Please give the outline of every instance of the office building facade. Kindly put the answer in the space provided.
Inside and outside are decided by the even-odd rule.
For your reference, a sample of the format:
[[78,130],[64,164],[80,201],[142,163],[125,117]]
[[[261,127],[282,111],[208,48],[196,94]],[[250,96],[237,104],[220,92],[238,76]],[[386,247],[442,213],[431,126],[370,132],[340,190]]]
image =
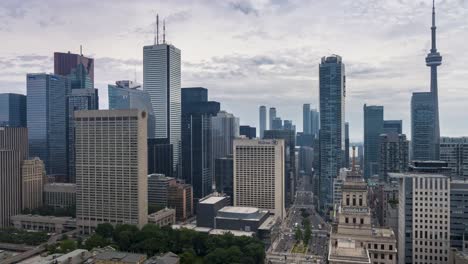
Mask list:
[[273,121],[277,116],[276,108],[274,107],[270,107],[269,110],[269,128],[270,130],[273,129]]
[[424,161],[433,160],[437,160],[440,158],[436,154],[435,143],[434,145],[436,135],[434,134],[435,130],[435,110],[432,93],[427,92],[412,93],[411,106],[411,120],[412,124],[411,131],[412,135],[411,139],[412,147],[412,155],[411,159]]
[[450,247],[455,248],[460,251],[465,251],[468,249],[467,246],[468,240],[467,242],[468,226],[468,181],[456,179],[452,179],[450,183]]
[[233,202],[234,206],[251,207],[256,207],[269,210],[282,220],[285,216],[285,189],[284,160],[285,146],[284,140],[266,140],[259,140],[237,139],[234,142],[234,177],[233,182],[234,193]]
[[169,187],[176,184],[176,179],[171,177],[167,177],[162,174],[149,174],[148,177],[148,203],[150,206],[167,207],[168,205],[168,199]]
[[20,213],[22,208],[22,186],[21,167],[23,160],[27,159],[28,155],[28,133],[27,128],[11,127],[0,127],[0,228],[4,228],[10,226],[10,217]]
[[370,177],[379,173],[379,142],[380,136],[383,132],[384,114],[384,110],[383,106],[369,106],[365,104],[363,110],[364,108],[364,176],[367,180]]
[[240,135],[243,136],[244,136],[250,139],[256,138],[256,128],[250,126],[244,125],[239,127]]
[[193,215],[193,193],[192,186],[188,184],[178,183],[169,186],[168,199],[168,207],[176,210],[176,219],[180,221],[186,220]]
[[384,120],[383,127],[383,133],[384,133],[388,134],[393,132],[398,134],[402,134],[402,120]]
[[43,160],[46,168],[46,172],[49,176],[51,174],[68,175],[68,161],[67,157],[68,151],[67,142],[68,126],[67,95],[70,94],[70,82],[66,77],[48,74],[27,74],[27,122],[30,152],[31,156],[38,157]]
[[408,171],[409,159],[409,143],[404,134],[398,134],[394,132],[387,134],[380,134],[379,157],[379,178],[387,182],[389,173],[399,173]]
[[154,43],[156,44],[143,47],[143,88],[149,95],[152,107],[155,117],[155,133],[154,138],[161,139],[168,139],[169,143],[173,145],[173,162],[174,170],[177,170],[179,166],[181,138],[181,51],[172,45]]
[[151,174],[157,173],[159,174],[163,174],[169,177],[173,176],[173,154],[174,150],[168,139],[160,139],[148,138],[148,173]]
[[48,183],[44,185],[44,199],[45,205],[50,207],[57,208],[69,208],[76,207],[76,184],[72,183]]
[[321,58],[321,63],[319,67],[320,120],[319,151],[319,199],[320,207],[324,208],[332,205],[332,194],[333,180],[339,173],[340,168],[342,164],[342,155],[345,143],[344,141],[345,131],[344,127],[345,121],[345,104],[346,88],[345,66],[340,56],[336,55]]
[[316,109],[312,109],[311,112],[310,116],[311,120],[311,134],[314,135],[315,138],[318,138],[320,126],[320,114]]
[[312,130],[311,121],[312,121],[311,114],[310,104],[303,104],[303,133],[306,134],[311,134],[311,128]]
[[54,74],[69,77],[72,83],[72,89],[90,88],[94,88],[94,59],[86,57],[81,54],[74,54],[69,52],[65,53],[59,52],[54,52]]
[[227,196],[231,197],[231,202],[232,204],[233,192],[233,155],[227,155],[229,156],[215,159],[215,186],[217,192],[226,194]]
[[0,126],[19,127],[27,127],[26,102],[26,96],[21,94],[5,93],[0,94]]
[[440,160],[447,162],[448,166],[451,170],[451,176],[457,177],[459,178],[468,179],[468,137],[452,138],[446,137],[442,137],[440,145]]
[[43,195],[45,180],[45,170],[44,163],[38,158],[23,160],[21,169],[22,173],[22,209],[28,209],[32,210],[41,207],[43,204]]
[[266,129],[267,129],[266,110],[266,106],[260,106],[259,109],[259,128],[260,132],[259,137],[262,138],[263,138],[263,134]]
[[129,110],[101,110],[79,111],[75,113],[76,137],[77,223],[82,232],[89,233],[100,223],[123,224],[132,224],[141,227],[147,223],[147,132],[147,116],[146,112],[135,109]]

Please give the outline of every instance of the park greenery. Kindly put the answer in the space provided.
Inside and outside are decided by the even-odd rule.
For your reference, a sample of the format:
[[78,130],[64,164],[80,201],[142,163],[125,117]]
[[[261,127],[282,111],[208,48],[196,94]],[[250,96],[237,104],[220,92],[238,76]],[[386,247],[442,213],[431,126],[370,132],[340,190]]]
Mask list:
[[309,218],[307,218],[311,215],[306,211],[307,210],[301,209],[302,221],[302,228],[299,226],[295,228],[294,236],[296,241],[296,245],[293,249],[297,247],[296,253],[304,251],[302,250],[302,246],[303,244],[306,248],[312,236],[311,224]]
[[170,251],[178,254],[181,258],[181,263],[202,263],[211,264],[234,263],[242,263],[249,264],[264,263],[265,253],[264,246],[262,242],[255,238],[244,236],[240,237],[236,237],[230,233],[222,235],[210,235],[187,229],[181,229],[177,230],[170,227],[162,227],[152,224],[147,224],[140,231],[136,226],[130,225],[118,225],[114,227],[109,224],[100,224],[97,228],[95,233],[78,246],[90,250],[97,247],[104,247],[110,245],[122,251],[141,253],[147,254],[149,257]]
[[0,242],[5,243],[21,244],[32,245],[38,245],[42,243],[47,241],[49,236],[46,233],[42,232],[29,232],[12,228],[7,228],[3,229],[0,229]]

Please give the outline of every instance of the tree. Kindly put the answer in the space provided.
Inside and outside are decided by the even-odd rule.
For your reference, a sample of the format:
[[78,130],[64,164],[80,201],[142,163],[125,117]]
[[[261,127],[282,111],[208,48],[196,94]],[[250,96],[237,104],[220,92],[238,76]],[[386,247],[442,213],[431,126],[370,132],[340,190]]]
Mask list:
[[180,263],[183,264],[191,264],[195,263],[196,259],[196,256],[194,252],[192,251],[184,251],[180,256]]
[[91,250],[94,248],[101,248],[106,246],[109,245],[109,241],[104,238],[100,235],[98,234],[94,234],[85,241],[85,248],[89,250]]
[[67,239],[65,240],[64,240],[59,243],[60,251],[62,253],[67,253],[72,251],[76,249],[77,249],[77,245],[75,241]]
[[105,238],[111,238],[113,234],[114,230],[114,227],[109,223],[104,223],[102,224],[98,224],[98,225],[95,231],[96,233]]
[[311,230],[310,221],[307,221],[305,224],[305,229],[304,233],[303,238],[304,245],[308,245],[308,243],[310,239],[312,234]]
[[295,238],[298,243],[301,239],[302,241],[302,231],[298,226],[295,231]]

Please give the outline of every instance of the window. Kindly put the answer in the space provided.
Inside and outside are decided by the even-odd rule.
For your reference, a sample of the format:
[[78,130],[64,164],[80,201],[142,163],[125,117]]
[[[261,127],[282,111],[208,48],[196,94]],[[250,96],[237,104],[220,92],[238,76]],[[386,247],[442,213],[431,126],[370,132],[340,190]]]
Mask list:
[[361,225],[364,224],[364,219],[362,218],[361,217],[360,222]]
[[345,223],[349,223],[349,218],[347,216],[345,219]]

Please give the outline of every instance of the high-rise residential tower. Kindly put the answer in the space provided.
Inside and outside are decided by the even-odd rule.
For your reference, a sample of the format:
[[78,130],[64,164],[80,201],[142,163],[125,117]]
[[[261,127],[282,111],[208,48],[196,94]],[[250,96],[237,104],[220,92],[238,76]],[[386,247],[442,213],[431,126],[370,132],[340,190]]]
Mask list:
[[285,199],[284,188],[284,147],[284,140],[235,139],[234,142],[234,176],[233,183],[234,193],[233,202],[234,206],[249,207],[255,207],[270,210],[270,212],[275,214],[278,218],[283,219],[286,215],[284,204]]
[[276,109],[275,107],[271,107],[269,110],[269,128],[270,130],[273,129],[273,121],[276,119],[277,115]]
[[26,96],[21,94],[5,93],[0,95],[0,126],[19,127],[27,127],[26,102]]
[[333,184],[333,179],[338,176],[342,163],[342,159],[345,143],[344,136],[345,138],[345,104],[346,88],[345,67],[340,56],[336,55],[321,58],[321,63],[319,67],[319,82],[320,104],[320,119],[319,152],[320,158],[319,165],[319,197],[320,207],[324,208],[331,205],[333,200],[332,194]]
[[312,121],[311,117],[311,113],[310,104],[303,104],[303,133],[306,134],[311,134],[311,121]]
[[379,173],[378,162],[379,164],[379,143],[380,135],[383,131],[384,118],[384,110],[383,106],[369,106],[364,103],[363,111],[364,109],[364,176],[366,180],[370,177]]
[[159,139],[168,139],[169,143],[173,145],[173,165],[175,170],[180,167],[179,160],[181,151],[180,147],[181,141],[181,51],[173,45],[162,43],[156,40],[154,45],[144,46],[143,51],[143,88],[149,95],[155,117],[155,133],[154,138]]
[[260,106],[259,111],[259,120],[260,138],[263,138],[264,132],[267,128],[266,119],[266,106]]
[[30,155],[38,157],[45,162],[46,172],[48,175],[55,174],[64,175],[68,175],[68,161],[67,157],[68,151],[67,143],[68,125],[68,120],[67,97],[70,93],[70,83],[68,78],[59,75],[45,74],[42,73],[38,74],[27,74],[27,121],[29,140]]
[[76,137],[76,172],[77,226],[85,233],[90,233],[99,223],[124,224],[136,225],[140,228],[147,223],[147,126],[147,113],[136,109],[128,110],[99,110],[77,111],[75,115]]

